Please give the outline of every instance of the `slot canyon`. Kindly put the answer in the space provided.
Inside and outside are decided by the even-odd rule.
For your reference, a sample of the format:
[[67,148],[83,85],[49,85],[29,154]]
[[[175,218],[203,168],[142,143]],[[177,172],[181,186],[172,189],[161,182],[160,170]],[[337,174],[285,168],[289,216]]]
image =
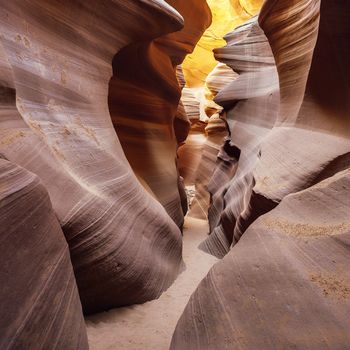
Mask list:
[[350,2],[346,0],[0,0],[0,350],[87,350],[285,350],[350,350]]

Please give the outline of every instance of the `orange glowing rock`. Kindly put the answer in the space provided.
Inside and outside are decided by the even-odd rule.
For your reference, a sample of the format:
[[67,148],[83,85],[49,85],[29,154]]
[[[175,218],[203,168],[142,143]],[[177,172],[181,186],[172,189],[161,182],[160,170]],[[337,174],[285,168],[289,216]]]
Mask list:
[[194,87],[203,86],[207,76],[215,67],[218,63],[215,59],[212,50],[227,45],[223,37],[229,32],[239,25],[258,13],[262,5],[263,0],[207,0],[209,6],[212,12],[212,24],[206,31],[198,43],[193,53],[187,56],[182,66],[187,85],[189,87]]

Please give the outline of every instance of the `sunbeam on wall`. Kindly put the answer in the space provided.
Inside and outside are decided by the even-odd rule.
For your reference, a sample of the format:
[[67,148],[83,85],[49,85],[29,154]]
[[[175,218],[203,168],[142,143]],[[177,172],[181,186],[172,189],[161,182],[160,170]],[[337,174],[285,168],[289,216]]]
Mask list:
[[212,12],[212,24],[206,31],[198,43],[193,53],[187,56],[182,66],[187,85],[189,87],[199,87],[204,85],[207,76],[214,68],[218,63],[215,59],[212,50],[226,45],[226,42],[223,38],[227,33],[253,16],[257,14],[261,7],[263,2],[262,0],[206,0]]

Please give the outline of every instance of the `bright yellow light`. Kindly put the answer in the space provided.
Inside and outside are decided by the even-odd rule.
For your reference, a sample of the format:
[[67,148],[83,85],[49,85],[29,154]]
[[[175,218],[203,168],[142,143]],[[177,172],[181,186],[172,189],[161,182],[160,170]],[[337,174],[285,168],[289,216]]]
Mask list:
[[214,68],[218,63],[215,59],[212,50],[227,45],[223,37],[233,29],[247,20],[257,13],[262,6],[263,0],[207,0],[208,4],[211,9],[213,18],[211,26],[206,31],[198,43],[193,53],[187,56],[182,66],[187,85],[189,87],[198,87],[204,85],[206,77]]

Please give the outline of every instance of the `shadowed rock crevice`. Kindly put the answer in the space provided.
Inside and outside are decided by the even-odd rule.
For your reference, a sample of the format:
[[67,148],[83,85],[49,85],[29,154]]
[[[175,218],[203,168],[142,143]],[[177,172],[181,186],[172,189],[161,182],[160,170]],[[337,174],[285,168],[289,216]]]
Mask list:
[[[113,123],[127,158],[136,175],[147,190],[157,198],[177,225],[182,228],[184,216],[178,186],[179,178],[176,163],[179,133],[176,136],[175,120],[184,120],[178,110],[181,93],[178,78],[178,71],[177,66],[181,64],[186,55],[192,51],[203,32],[210,23],[210,12],[204,0],[191,3],[179,0],[170,2],[184,18],[184,27],[180,31],[159,37],[151,42],[135,43],[121,50],[113,59],[113,68],[114,74],[109,85],[109,107]],[[197,11],[197,17],[193,19],[192,12]],[[182,138],[186,138],[186,133]]]

